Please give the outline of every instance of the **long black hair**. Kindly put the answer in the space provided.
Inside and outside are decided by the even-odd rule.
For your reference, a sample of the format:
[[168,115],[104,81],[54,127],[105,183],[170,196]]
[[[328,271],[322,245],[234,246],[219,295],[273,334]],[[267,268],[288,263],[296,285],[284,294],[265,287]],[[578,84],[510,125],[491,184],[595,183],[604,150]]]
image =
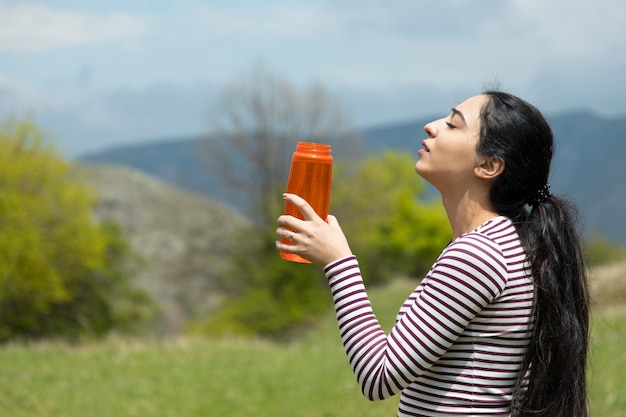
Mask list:
[[486,91],[488,99],[481,112],[481,128],[477,151],[482,156],[501,158],[504,162],[504,171],[493,184],[490,197],[496,211],[508,217],[514,222],[531,266],[535,290],[532,334],[514,390],[511,416],[587,417],[588,413],[586,378],[586,367],[589,336],[589,294],[586,268],[577,223],[575,207],[565,199],[551,194],[548,181],[554,145],[553,135],[550,126],[536,108],[518,97],[500,91]]

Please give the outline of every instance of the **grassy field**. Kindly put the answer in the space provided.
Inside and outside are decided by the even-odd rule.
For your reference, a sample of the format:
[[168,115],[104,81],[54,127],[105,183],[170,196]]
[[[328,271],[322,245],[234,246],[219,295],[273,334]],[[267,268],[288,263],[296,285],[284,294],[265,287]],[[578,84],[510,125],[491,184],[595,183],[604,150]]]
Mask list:
[[[258,416],[269,417],[394,416],[398,399],[372,403],[361,396],[341,347],[333,317],[329,316],[322,326],[303,341],[284,347],[261,342],[239,341],[215,341],[187,338],[157,342],[120,340],[76,346],[48,343],[25,346],[11,345],[0,348],[0,417],[124,417],[138,416],[161,417]],[[626,416],[626,325],[626,309],[614,290],[606,289],[606,280],[597,280],[594,290],[598,306],[594,315],[593,340],[590,382],[592,415],[606,417]],[[378,316],[387,328],[393,323],[396,310],[415,283],[400,281],[386,288],[373,291],[372,296]],[[622,272],[614,282],[620,284],[626,277]]]

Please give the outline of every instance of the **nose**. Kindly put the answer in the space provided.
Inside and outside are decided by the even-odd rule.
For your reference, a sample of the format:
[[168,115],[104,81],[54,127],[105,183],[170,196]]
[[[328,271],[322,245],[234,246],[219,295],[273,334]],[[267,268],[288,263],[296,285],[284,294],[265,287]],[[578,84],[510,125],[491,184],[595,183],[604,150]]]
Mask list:
[[437,129],[434,122],[432,122],[425,125],[424,128],[425,133],[431,138],[435,137],[437,134]]

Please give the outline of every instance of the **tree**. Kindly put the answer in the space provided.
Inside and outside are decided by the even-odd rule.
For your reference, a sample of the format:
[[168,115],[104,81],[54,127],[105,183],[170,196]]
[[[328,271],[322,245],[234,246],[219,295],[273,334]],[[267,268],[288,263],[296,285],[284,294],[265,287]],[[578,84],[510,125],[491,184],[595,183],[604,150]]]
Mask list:
[[358,148],[358,138],[337,101],[319,85],[312,85],[307,88],[299,88],[269,71],[264,66],[258,66],[249,74],[225,88],[217,104],[213,118],[214,136],[202,142],[201,150],[210,171],[224,190],[231,194],[242,210],[263,229],[271,228],[282,209],[279,195],[285,190],[292,154],[295,150],[297,142],[303,141],[327,143],[331,144],[334,155],[340,155],[347,150],[354,154]]
[[359,162],[344,165],[338,170],[331,200],[331,212],[337,216],[354,252],[358,257],[366,281],[370,283],[382,283],[399,275],[412,276],[421,276],[426,272],[450,238],[451,232],[442,204],[438,200],[428,199],[426,184],[413,170],[414,162],[409,155],[388,151],[381,155],[373,155]]
[[259,65],[249,74],[226,88],[216,106],[213,122],[216,134],[202,143],[200,150],[211,174],[231,196],[230,201],[237,201],[238,208],[254,220],[255,228],[239,239],[239,252],[233,256],[231,266],[222,283],[231,296],[214,316],[200,320],[191,328],[216,334],[234,333],[259,335],[276,339],[284,339],[296,334],[330,306],[327,300],[327,287],[318,268],[290,263],[280,258],[274,247],[276,219],[283,211],[283,203],[280,195],[286,188],[291,157],[299,141],[327,143],[331,145],[333,157],[338,157],[348,150],[353,153],[358,151],[358,137],[351,128],[339,104],[319,84],[300,89]]
[[[76,336],[82,334],[100,335],[121,324],[129,325],[150,310],[150,304],[145,296],[128,285],[129,274],[135,265],[130,249],[116,228],[110,225],[97,225],[90,214],[96,195],[71,175],[71,165],[58,155],[54,148],[44,142],[45,136],[33,121],[8,120],[0,127],[0,341],[20,337],[33,338],[49,336]],[[135,307],[130,307],[125,301],[132,301]]]

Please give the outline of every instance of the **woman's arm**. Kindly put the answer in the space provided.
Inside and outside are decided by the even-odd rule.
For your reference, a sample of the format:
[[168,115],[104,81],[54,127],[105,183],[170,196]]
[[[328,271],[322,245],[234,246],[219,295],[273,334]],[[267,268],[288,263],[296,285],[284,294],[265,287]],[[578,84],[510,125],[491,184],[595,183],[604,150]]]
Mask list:
[[449,349],[472,319],[503,290],[505,282],[505,267],[501,254],[488,239],[478,236],[471,236],[449,246],[417,290],[417,295],[393,328],[388,337],[383,331],[373,311],[364,286],[356,258],[351,256],[327,265],[324,270],[328,278],[334,301],[341,338],[350,363],[364,396],[371,400],[383,399],[394,395],[413,382],[436,362]]

